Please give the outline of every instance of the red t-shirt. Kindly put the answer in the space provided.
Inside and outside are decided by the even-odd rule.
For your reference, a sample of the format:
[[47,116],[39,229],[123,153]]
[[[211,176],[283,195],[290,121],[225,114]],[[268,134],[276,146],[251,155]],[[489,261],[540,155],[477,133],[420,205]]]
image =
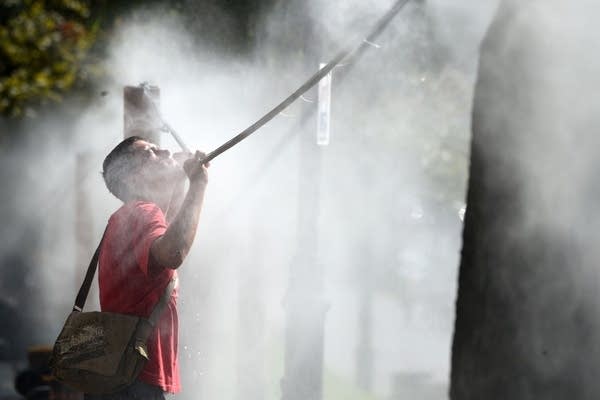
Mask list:
[[[156,266],[149,260],[151,245],[155,239],[163,235],[167,228],[164,214],[156,204],[147,202],[138,201],[125,204],[110,217],[99,257],[99,285],[100,303],[102,311],[113,312],[148,317],[171,279],[177,275],[175,270]],[[149,359],[139,377],[140,381],[160,387],[167,392],[175,393],[181,391],[177,358],[178,320],[176,307],[177,289],[175,289],[154,330],[147,343]]]

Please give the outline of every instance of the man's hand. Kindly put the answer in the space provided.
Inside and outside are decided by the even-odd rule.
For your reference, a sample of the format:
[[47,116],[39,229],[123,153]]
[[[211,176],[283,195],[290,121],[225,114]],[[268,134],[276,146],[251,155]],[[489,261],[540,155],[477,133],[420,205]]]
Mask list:
[[193,157],[187,159],[183,164],[183,168],[189,179],[191,183],[201,183],[206,184],[208,181],[208,168],[210,163],[204,163],[203,161],[206,156],[205,152],[196,151]]

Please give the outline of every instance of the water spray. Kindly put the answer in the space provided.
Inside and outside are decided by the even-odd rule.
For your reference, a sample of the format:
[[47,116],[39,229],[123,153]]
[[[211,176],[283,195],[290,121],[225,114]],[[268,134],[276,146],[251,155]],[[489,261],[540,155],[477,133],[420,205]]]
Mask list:
[[[254,123],[234,137],[206,155],[203,162],[207,163],[229,149],[248,137],[271,120],[299,98],[306,99],[303,95],[344,60],[358,58],[366,48],[380,48],[374,42],[377,37],[387,26],[392,19],[399,13],[410,0],[397,0],[396,2],[384,16],[380,18],[367,36],[361,40],[358,45],[354,44],[343,49],[330,61],[321,68],[295,91],[275,107]],[[173,128],[162,119],[154,102],[149,94],[149,83],[142,83],[141,86],[150,101],[150,103],[161,123],[161,130],[170,133],[184,152],[191,153],[190,149],[183,141]]]
[[139,85],[142,90],[149,101],[149,103],[153,110],[156,117],[159,121],[161,125],[160,130],[171,134],[174,139],[183,151],[187,153],[191,153],[191,151],[182,139],[172,127],[162,118],[160,113],[152,97],[151,92],[151,87],[149,82],[143,82]]

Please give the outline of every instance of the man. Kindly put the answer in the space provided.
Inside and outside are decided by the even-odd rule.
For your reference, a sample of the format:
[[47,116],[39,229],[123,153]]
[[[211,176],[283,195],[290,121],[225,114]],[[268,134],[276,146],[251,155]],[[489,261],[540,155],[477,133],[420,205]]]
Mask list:
[[[103,164],[103,175],[107,189],[124,203],[109,219],[99,255],[99,281],[100,303],[102,311],[137,315],[147,317],[171,280],[177,275],[176,269],[181,265],[191,247],[197,228],[207,182],[207,166],[202,163],[203,153],[199,152],[184,162],[183,167],[175,161],[168,150],[164,150],[141,137],[135,136],[124,140],[109,153]],[[180,389],[177,355],[178,323],[176,306],[177,292],[176,288],[147,343],[149,359],[135,383],[121,392],[100,396],[86,395],[86,399],[164,399],[164,392],[177,393]],[[173,194],[185,183],[186,175],[189,180],[188,190],[178,210],[173,210]],[[164,215],[168,213],[175,216],[169,223]]]

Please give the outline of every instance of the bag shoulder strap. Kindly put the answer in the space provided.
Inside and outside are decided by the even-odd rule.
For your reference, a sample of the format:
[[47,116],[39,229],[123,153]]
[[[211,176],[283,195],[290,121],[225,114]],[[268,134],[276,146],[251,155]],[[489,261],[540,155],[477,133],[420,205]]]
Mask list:
[[[93,255],[89,265],[83,282],[78,293],[72,311],[82,312],[97,268],[100,250],[106,234],[106,228],[96,250]],[[154,307],[152,312],[148,320],[154,327],[160,315],[168,303],[172,293],[178,283],[177,277],[174,277],[169,283],[158,302]]]
[[94,254],[93,255],[89,265],[83,282],[80,288],[78,293],[73,307],[73,311],[77,311],[81,312],[83,310],[97,267],[100,250],[106,233],[106,228],[98,246]]

